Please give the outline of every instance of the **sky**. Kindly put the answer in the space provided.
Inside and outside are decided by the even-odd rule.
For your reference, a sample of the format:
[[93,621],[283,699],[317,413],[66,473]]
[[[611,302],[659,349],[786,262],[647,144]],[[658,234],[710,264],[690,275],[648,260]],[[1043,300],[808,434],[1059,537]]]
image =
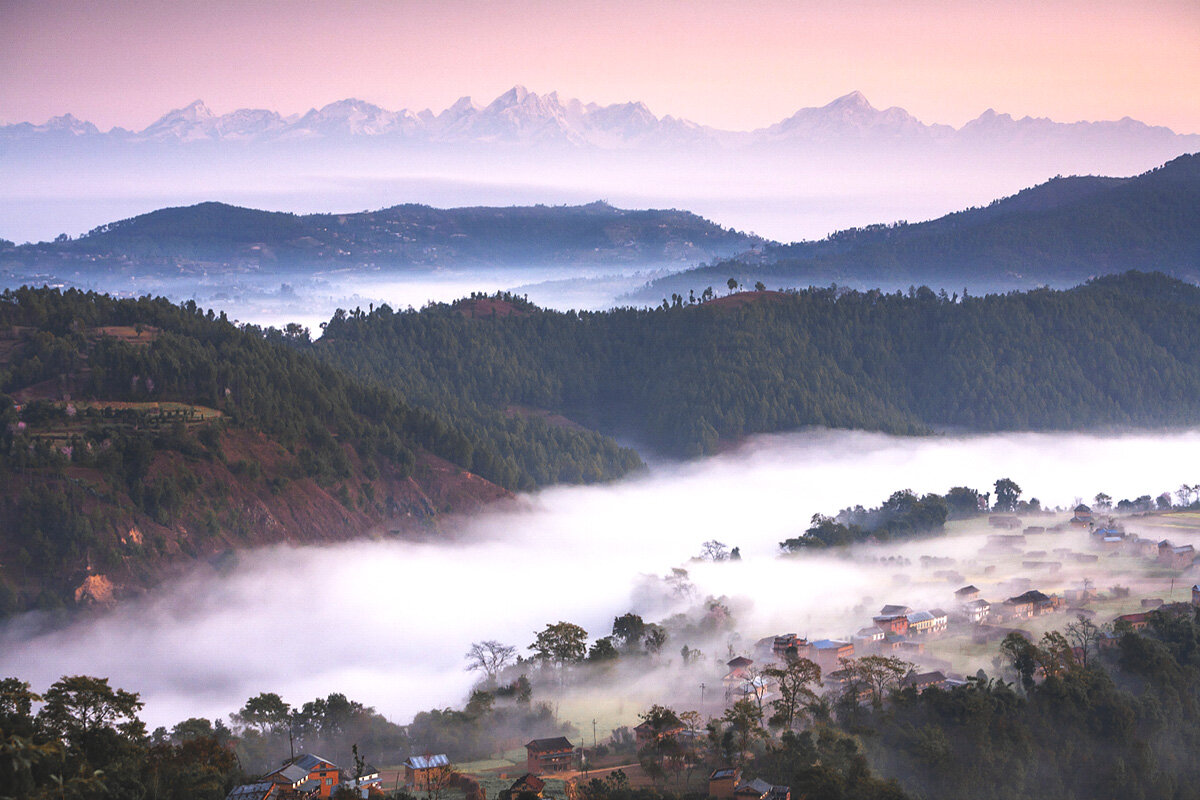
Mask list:
[[218,114],[244,107],[265,107],[287,114],[353,96],[393,109],[443,109],[465,94],[486,103],[514,85],[605,104],[640,99],[655,111],[726,129],[743,130],[769,125],[804,107],[819,105],[858,89],[878,107],[901,106],[922,120],[959,126],[987,109],[1064,121],[1133,118],[1186,133],[1200,132],[1200,3],[1195,0],[1042,0],[851,2],[682,0],[581,2],[558,0],[104,0],[0,0],[0,124],[44,120],[68,112],[101,126],[141,129],[168,110],[201,98]]

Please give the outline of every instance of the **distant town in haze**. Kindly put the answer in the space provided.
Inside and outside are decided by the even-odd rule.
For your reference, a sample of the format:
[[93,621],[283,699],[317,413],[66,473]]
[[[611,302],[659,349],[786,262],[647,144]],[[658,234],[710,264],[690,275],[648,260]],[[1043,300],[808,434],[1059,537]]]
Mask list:
[[828,7],[813,3],[661,4],[312,3],[295,6],[119,0],[106,9],[56,0],[0,10],[0,443],[0,800],[153,800],[981,800],[1193,797],[1200,782],[1200,473],[1200,108],[1180,77],[1194,72],[1200,12],[1187,3],[1046,4]]

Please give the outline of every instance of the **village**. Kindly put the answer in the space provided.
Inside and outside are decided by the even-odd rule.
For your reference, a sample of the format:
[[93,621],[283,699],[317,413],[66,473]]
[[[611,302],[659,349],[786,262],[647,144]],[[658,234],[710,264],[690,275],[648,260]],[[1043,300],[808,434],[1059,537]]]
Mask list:
[[[701,685],[701,712],[677,712],[657,705],[638,715],[642,722],[632,727],[614,726],[606,743],[593,735],[535,738],[490,760],[456,764],[448,753],[413,753],[399,766],[379,769],[358,758],[352,767],[340,766],[313,754],[301,754],[254,782],[235,787],[226,800],[310,800],[314,798],[408,796],[433,800],[590,800],[586,787],[672,786],[677,792],[725,800],[791,800],[791,788],[745,777],[736,758],[725,763],[713,752],[703,716],[716,719],[742,702],[761,711],[780,698],[785,666],[811,662],[819,671],[811,689],[821,702],[881,703],[886,690],[950,689],[968,684],[974,659],[1014,633],[1032,642],[1044,632],[1082,623],[1092,633],[1073,643],[1076,658],[1115,645],[1123,630],[1144,630],[1152,612],[1190,616],[1200,609],[1194,545],[1147,537],[1126,528],[1136,528],[1079,503],[1068,519],[1047,525],[1026,525],[1016,514],[991,514],[982,547],[969,559],[921,556],[919,573],[937,581],[945,602],[921,607],[889,602],[864,611],[861,627],[838,638],[813,638],[793,632],[761,637],[720,664],[719,677]],[[1127,573],[1136,588],[1118,583],[1101,590],[1084,574],[1104,566],[1104,574]],[[1173,600],[1176,582],[1189,598]],[[1165,596],[1151,596],[1166,580]],[[967,583],[963,572],[979,578]],[[1122,563],[1116,570],[1103,561]]]

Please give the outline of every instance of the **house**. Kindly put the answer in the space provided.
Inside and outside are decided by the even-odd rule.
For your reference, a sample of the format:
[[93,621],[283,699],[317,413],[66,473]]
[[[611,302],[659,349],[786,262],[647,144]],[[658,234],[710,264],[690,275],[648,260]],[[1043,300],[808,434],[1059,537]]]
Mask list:
[[711,773],[709,777],[708,796],[720,800],[732,800],[736,786],[740,781],[740,768],[718,768]]
[[730,671],[721,679],[726,699],[730,699],[737,691],[741,690],[746,681],[750,676],[749,669],[755,662],[751,659],[739,656],[726,663]]
[[226,796],[226,800],[268,800],[277,796],[277,784],[269,781],[240,785],[233,788]]
[[1156,543],[1152,540],[1142,537],[1134,535],[1125,537],[1124,544],[1126,552],[1132,555],[1140,557],[1153,557],[1156,553]]
[[857,651],[869,652],[877,648],[879,644],[883,642],[886,634],[884,630],[876,626],[869,626],[861,629],[853,636],[851,640]]
[[854,645],[845,641],[824,639],[812,642],[814,653],[814,660],[821,668],[824,673],[840,668],[840,659],[854,657]]
[[653,725],[647,720],[634,727],[635,740],[639,748],[653,741],[659,741],[679,735],[685,730],[685,726],[680,722],[670,723],[660,730],[656,731]]
[[975,585],[968,585],[956,590],[954,594],[957,601],[962,604],[975,600],[979,597],[980,591]]
[[1191,591],[1191,599],[1192,605],[1200,607],[1200,584],[1193,584]]
[[[1016,529],[1022,527],[1022,522],[1018,516],[1007,514],[999,514],[989,516],[989,526],[1003,529]],[[1022,544],[1024,543],[1022,536]]]
[[900,681],[901,688],[915,688],[919,694],[931,686],[944,687],[947,681],[945,674],[940,671],[910,674]]
[[734,797],[740,800],[790,800],[790,787],[773,785],[759,779],[739,783],[734,790]]
[[1069,589],[1064,592],[1065,601],[1074,605],[1083,605],[1094,600],[1098,597],[1097,591],[1092,588],[1084,588],[1080,589]]
[[1034,614],[1034,601],[1028,593],[1006,599],[1003,604],[1005,611],[1005,619],[1024,619],[1031,618]]
[[1149,620],[1149,614],[1145,612],[1120,615],[1114,621],[1115,623],[1124,622],[1129,624],[1134,631],[1140,631],[1147,627]]
[[924,611],[919,611],[908,614],[909,632],[914,635],[926,635],[931,632],[934,622],[934,617],[931,613]]
[[383,791],[382,779],[378,769],[366,763],[363,774],[357,779],[351,777],[338,785],[338,792],[347,792],[352,793],[361,798],[367,798],[373,795],[382,795]]
[[933,609],[929,611],[913,612],[907,615],[908,629],[911,634],[922,635],[928,635],[943,632],[948,624],[948,616],[946,612],[940,609]]
[[899,635],[905,635],[908,631],[909,624],[907,616],[913,610],[907,606],[891,605],[885,605],[879,614],[872,619],[875,626],[887,633],[893,633]]
[[517,800],[521,798],[535,797],[542,798],[546,783],[536,775],[527,773],[517,778],[508,789],[500,791],[497,796],[497,800]]
[[1160,598],[1145,598],[1140,601],[1141,608],[1146,609],[1153,609],[1162,607],[1164,604],[1164,600]]
[[983,622],[988,616],[991,606],[987,600],[977,599],[964,604],[962,609],[969,622],[976,624]]
[[1087,527],[1092,523],[1093,514],[1091,509],[1087,505],[1081,504],[1075,507],[1073,516],[1069,522],[1072,526]]
[[1037,535],[1044,534],[1046,530],[1044,526],[1029,526],[1023,529],[1023,535]]
[[527,754],[527,771],[536,774],[569,770],[572,765],[574,756],[574,747],[565,736],[533,740],[526,744]]
[[1166,539],[1158,543],[1157,561],[1173,569],[1184,569],[1190,566],[1195,559],[1195,551],[1193,545],[1175,546]]
[[316,798],[328,798],[332,796],[334,789],[341,781],[340,768],[327,760],[311,754],[302,754],[275,771],[265,776],[264,780],[277,784],[277,791],[282,794],[285,788],[289,791]]
[[1024,534],[992,534],[987,537],[987,542],[980,552],[984,553],[1001,554],[1013,553],[1023,549],[1026,543]]
[[1037,590],[1029,590],[1020,595],[1005,601],[1006,604],[1012,603],[1015,617],[1028,617],[1050,613],[1058,610],[1065,605],[1064,600],[1056,595],[1048,596]]
[[774,637],[771,650],[776,657],[785,660],[806,657],[810,647],[809,643],[806,638],[799,637],[794,632]]
[[430,787],[432,781],[435,785],[445,780],[452,768],[447,755],[443,754],[427,754],[411,756],[404,762],[405,786],[422,791],[427,791]]

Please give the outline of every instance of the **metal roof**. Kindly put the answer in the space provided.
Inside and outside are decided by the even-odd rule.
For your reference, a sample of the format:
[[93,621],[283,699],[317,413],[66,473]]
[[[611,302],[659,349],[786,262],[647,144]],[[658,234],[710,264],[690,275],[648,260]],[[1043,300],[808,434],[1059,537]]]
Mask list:
[[825,639],[812,642],[813,647],[819,650],[834,649],[838,649],[849,646],[849,643],[842,641]]
[[263,800],[272,790],[275,784],[268,782],[257,783],[240,785],[233,788],[226,797],[226,800]]
[[278,775],[282,777],[289,783],[294,784],[308,777],[309,771],[293,763],[284,766],[270,774],[273,775]]
[[415,769],[426,769],[449,766],[450,762],[447,755],[443,754],[437,754],[435,755],[426,755],[412,756],[405,762],[405,766]]
[[567,738],[561,736],[550,738],[532,740],[524,746],[529,749],[535,752],[549,752],[567,749],[573,750],[574,747]]
[[325,767],[331,767],[337,769],[336,765],[324,758],[311,754],[303,754],[294,759],[292,763],[308,771]]

